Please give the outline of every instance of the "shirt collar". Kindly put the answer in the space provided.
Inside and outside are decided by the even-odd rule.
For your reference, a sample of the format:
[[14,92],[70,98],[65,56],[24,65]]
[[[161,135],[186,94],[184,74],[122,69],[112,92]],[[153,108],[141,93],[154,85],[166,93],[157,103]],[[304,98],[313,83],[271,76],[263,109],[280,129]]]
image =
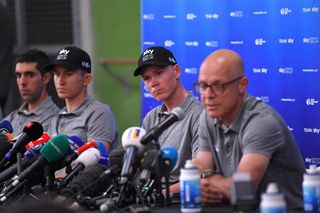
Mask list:
[[65,115],[68,114],[73,114],[77,116],[79,116],[88,105],[93,101],[95,100],[90,96],[88,95],[81,103],[77,108],[70,112],[68,112],[66,111],[66,107],[65,107],[58,113],[61,114]]
[[40,115],[46,111],[46,107],[43,107],[47,105],[49,106],[52,102],[53,104],[52,97],[48,96],[45,101],[44,101],[34,109],[35,110],[29,111],[27,110],[28,104],[27,102],[23,102],[23,103],[18,110],[18,114],[19,113],[26,115]]
[[[184,111],[182,112],[186,112],[189,107],[195,99],[192,93],[193,92],[188,92],[188,95],[179,107]],[[158,116],[160,117],[169,115],[171,113],[169,112],[168,112],[166,107],[164,103],[163,102],[158,112]]]

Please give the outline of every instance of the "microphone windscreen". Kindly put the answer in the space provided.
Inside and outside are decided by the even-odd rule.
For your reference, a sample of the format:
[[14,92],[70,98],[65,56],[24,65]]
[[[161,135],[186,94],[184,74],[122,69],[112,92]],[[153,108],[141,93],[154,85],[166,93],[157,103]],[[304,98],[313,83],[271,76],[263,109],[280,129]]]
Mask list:
[[9,142],[8,141],[7,136],[4,134],[0,134],[0,159],[2,159],[8,151],[12,148],[13,144]]
[[100,152],[101,156],[100,157],[99,164],[103,165],[108,166],[108,161],[109,155],[108,157],[108,152],[103,142],[101,141],[97,141],[95,142],[97,145],[97,147]]
[[37,122],[32,122],[34,121],[27,123],[24,128],[23,131],[25,133],[29,136],[31,140],[36,140],[42,136],[43,132],[43,128],[41,124]]
[[68,137],[70,146],[68,150],[67,155],[69,155],[75,152],[76,152],[77,149],[85,144],[79,137],[75,136],[70,136]]
[[146,134],[146,132],[143,128],[139,127],[131,127],[127,129],[126,129],[122,135],[122,145],[124,149],[125,149],[130,146],[133,146],[135,147],[140,151],[138,152],[142,151],[143,147],[143,146],[140,142],[141,138]]
[[85,168],[85,169],[72,179],[65,189],[62,190],[60,194],[64,196],[69,197],[73,196],[78,193],[80,193],[83,195],[91,197],[95,197],[101,195],[112,183],[112,179],[108,176],[104,176],[104,178],[99,179],[100,177],[106,169],[106,167],[102,165],[98,164],[97,165],[89,166]]
[[183,119],[185,114],[183,110],[181,110],[183,109],[179,107],[175,107],[172,111],[171,113],[176,115],[178,119],[178,120],[182,120]]
[[11,133],[13,132],[13,128],[11,124],[8,120],[2,120],[0,123],[0,132],[5,133]]
[[65,135],[58,135],[53,137],[52,137],[50,141],[45,144],[41,149],[40,152],[46,160],[50,163],[52,163],[56,161],[65,156],[66,152],[69,147],[68,137]]
[[100,159],[100,157],[101,155],[99,150],[95,148],[89,148],[80,154],[78,158],[74,161],[76,161],[76,163],[80,163],[84,165],[86,167],[88,166],[97,164]]
[[164,158],[162,159],[166,159],[170,160],[170,170],[171,170],[175,167],[178,157],[178,153],[176,149],[172,147],[165,147],[161,149],[162,153],[163,153],[162,157]]

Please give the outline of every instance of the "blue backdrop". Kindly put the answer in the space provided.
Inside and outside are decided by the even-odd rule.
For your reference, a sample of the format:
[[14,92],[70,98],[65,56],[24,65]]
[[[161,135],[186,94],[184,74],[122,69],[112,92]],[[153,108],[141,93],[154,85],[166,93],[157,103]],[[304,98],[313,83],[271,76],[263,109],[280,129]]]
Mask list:
[[[289,128],[295,136],[307,166],[311,163],[320,165],[320,88],[319,84],[320,78],[320,0],[270,0],[266,1],[254,0],[141,0],[141,50],[150,46],[159,45],[167,47],[174,53],[183,71],[182,81],[187,90],[192,90],[195,94],[192,83],[198,78],[198,68],[202,61],[208,54],[217,49],[226,48],[234,50],[242,56],[245,63],[246,73],[249,79],[248,92],[262,99],[279,111],[286,121]],[[142,118],[151,109],[160,103],[153,99],[142,83],[141,87],[142,101]]]

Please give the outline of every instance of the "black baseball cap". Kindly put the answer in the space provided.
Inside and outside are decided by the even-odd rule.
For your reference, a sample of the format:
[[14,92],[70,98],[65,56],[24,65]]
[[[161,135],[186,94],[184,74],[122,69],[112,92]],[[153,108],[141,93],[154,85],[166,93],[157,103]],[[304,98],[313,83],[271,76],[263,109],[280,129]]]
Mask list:
[[88,71],[86,72],[91,73],[91,62],[90,57],[87,52],[79,48],[74,46],[69,46],[71,47],[65,47],[62,49],[58,51],[55,62],[51,64],[46,65],[44,68],[46,70],[53,70],[56,66],[60,66],[67,69],[72,70],[80,69],[83,70]]
[[172,52],[165,48],[161,46],[153,46],[155,47],[150,47],[144,50],[142,54],[140,56],[138,62],[138,66],[135,70],[134,72],[134,76],[137,76],[141,74],[142,68],[149,65],[153,65],[157,66],[162,67],[170,65],[174,65],[178,63],[177,62]]

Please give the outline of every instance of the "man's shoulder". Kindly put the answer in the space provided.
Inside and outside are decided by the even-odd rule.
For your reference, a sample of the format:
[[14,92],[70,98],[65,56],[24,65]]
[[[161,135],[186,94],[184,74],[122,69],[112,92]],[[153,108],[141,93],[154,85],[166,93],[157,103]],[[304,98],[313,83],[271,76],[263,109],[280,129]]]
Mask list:
[[109,105],[102,102],[96,99],[91,99],[93,100],[89,102],[87,107],[85,107],[89,110],[94,110],[107,111],[111,111],[111,107]]
[[10,123],[14,118],[14,117],[18,115],[18,109],[15,110],[11,112],[2,119],[0,120],[8,120]]

